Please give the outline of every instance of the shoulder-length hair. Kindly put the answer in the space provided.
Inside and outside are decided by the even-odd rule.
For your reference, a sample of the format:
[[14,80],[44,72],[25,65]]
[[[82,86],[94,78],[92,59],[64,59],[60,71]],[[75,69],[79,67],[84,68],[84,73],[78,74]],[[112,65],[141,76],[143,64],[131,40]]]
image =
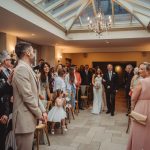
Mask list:
[[[41,77],[40,75],[41,82],[46,82],[46,76],[44,70],[45,65],[47,65],[49,68],[49,69],[50,71],[50,67],[49,63],[47,62],[43,62],[41,66],[40,73],[41,71]],[[51,79],[51,72],[49,71],[48,73],[48,80],[50,83]]]
[[100,76],[102,76],[102,74],[103,74],[101,69],[98,67],[97,66],[95,73],[95,78],[98,76],[98,72],[97,74],[98,68],[100,71]]

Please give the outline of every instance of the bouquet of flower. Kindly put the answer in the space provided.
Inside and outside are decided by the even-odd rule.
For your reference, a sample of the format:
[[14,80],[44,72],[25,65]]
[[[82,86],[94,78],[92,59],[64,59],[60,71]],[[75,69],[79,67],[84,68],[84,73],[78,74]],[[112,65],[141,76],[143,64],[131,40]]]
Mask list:
[[95,82],[95,88],[98,89],[100,88],[100,83],[99,82]]

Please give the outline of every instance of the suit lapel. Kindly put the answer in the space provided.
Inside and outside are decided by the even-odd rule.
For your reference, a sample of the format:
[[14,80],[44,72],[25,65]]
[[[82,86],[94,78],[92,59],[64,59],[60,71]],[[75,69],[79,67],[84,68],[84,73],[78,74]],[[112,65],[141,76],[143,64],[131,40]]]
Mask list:
[[107,72],[107,77],[110,82],[109,73],[110,72]]
[[32,74],[37,86],[38,89],[39,87],[39,86],[37,78],[34,72],[30,66],[24,62],[25,61],[20,60],[21,65],[24,65],[31,73]]

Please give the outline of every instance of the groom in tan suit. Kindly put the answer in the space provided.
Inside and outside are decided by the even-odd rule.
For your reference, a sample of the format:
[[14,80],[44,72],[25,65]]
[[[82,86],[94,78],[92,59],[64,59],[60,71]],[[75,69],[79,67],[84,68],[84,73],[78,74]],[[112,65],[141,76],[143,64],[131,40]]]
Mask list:
[[14,103],[13,110],[13,128],[15,132],[16,141],[17,145],[17,150],[32,150],[32,145],[34,136],[34,132],[37,124],[37,120],[39,119],[45,121],[46,121],[47,117],[47,115],[44,108],[39,100],[38,87],[38,83],[35,75],[31,67],[31,65],[34,59],[34,52],[32,47],[29,43],[23,42],[21,42],[17,44],[15,48],[15,52],[16,54],[19,59],[17,67],[15,69],[12,82],[13,88]]

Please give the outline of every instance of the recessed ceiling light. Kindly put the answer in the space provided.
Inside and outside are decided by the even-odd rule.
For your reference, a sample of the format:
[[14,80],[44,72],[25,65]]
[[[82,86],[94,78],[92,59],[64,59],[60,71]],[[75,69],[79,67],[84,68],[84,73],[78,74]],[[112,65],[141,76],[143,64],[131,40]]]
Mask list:
[[105,43],[109,44],[110,42],[109,41],[105,41]]
[[33,33],[30,35],[35,36],[35,34]]

